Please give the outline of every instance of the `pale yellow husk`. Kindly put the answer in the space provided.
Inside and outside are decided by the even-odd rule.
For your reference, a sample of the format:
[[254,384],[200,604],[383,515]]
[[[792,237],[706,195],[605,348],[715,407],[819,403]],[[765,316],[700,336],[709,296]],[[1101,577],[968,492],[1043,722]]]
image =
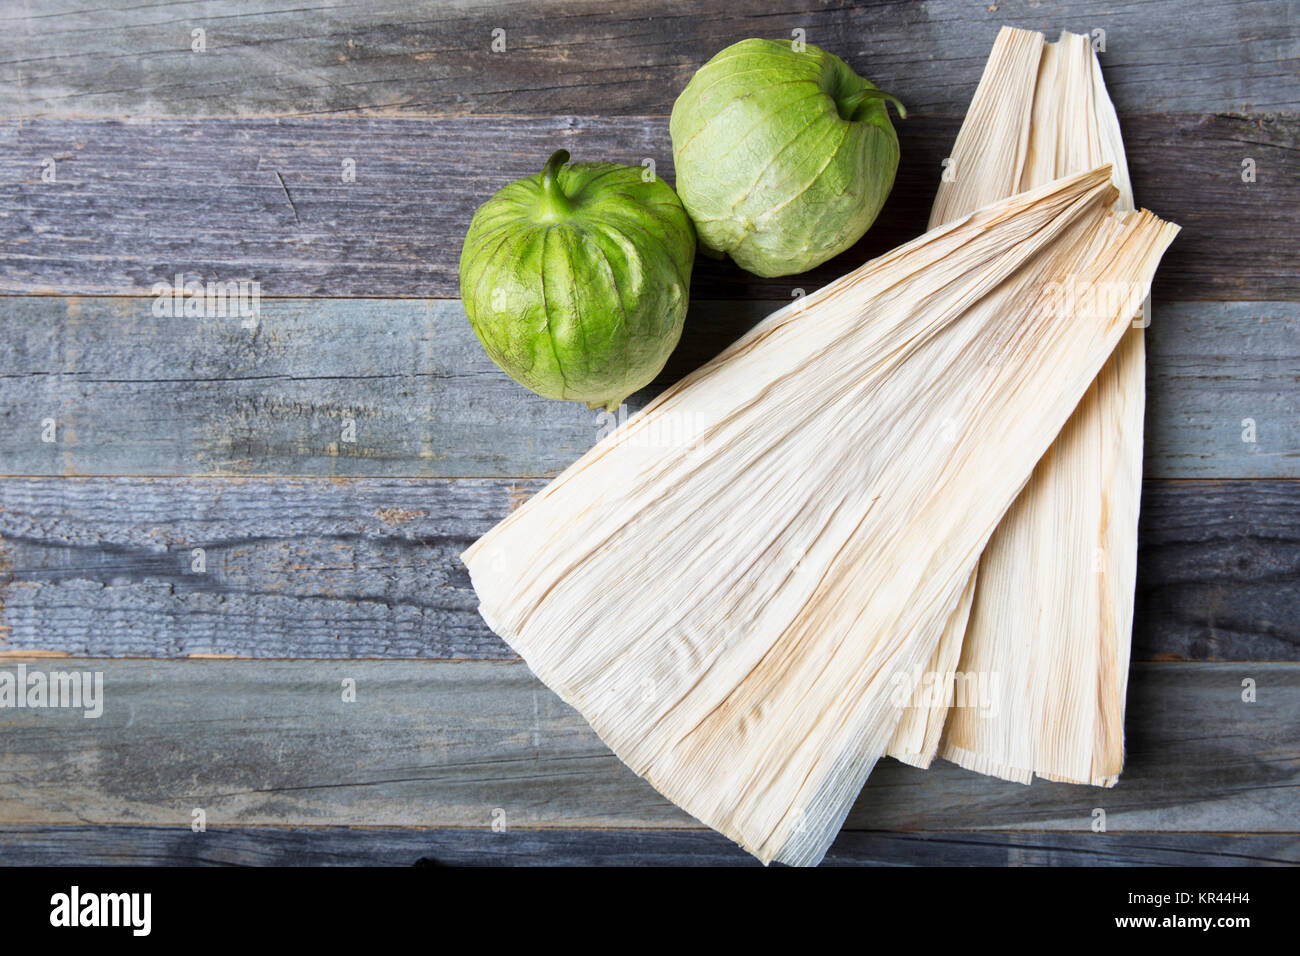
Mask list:
[[[713,361],[672,387],[464,553],[484,618],[561,698],[577,708],[618,756],[674,802],[766,862],[818,863],[898,725],[915,683],[970,589],[970,574],[995,528],[1123,335],[1176,228],[1145,212],[1116,215],[1110,170],[1102,168],[1025,192],[937,228],[769,317]],[[1130,295],[1089,316],[1062,308],[1061,293],[1071,282],[1119,284]]]
[[[936,753],[970,769],[1026,783],[1035,775],[1054,780],[1112,786],[1123,764],[1123,718],[1132,622],[1141,471],[1145,373],[1143,326],[1150,318],[1149,299],[1114,353],[996,531],[980,561],[968,620],[959,607],[931,668],[993,689],[997,700],[940,701],[907,713],[888,752],[906,762],[926,767]],[[1110,163],[1118,193],[1116,209],[1132,210],[1133,202],[1118,123],[1088,37],[1066,33],[1054,44],[1035,32],[1005,28],[1000,32],[956,143],[934,205],[931,226],[953,220],[987,204],[1067,175]]]

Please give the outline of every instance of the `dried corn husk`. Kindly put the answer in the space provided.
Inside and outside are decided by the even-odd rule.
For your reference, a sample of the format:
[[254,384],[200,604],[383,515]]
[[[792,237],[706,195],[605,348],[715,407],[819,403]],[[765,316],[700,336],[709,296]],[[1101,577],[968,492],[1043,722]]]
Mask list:
[[[953,664],[954,647],[945,645],[942,665],[965,675],[996,675],[1001,691],[997,709],[933,707],[904,725],[889,752],[908,762],[926,767],[935,753],[971,769],[1027,784],[1035,773],[1049,779],[1107,786],[1115,784],[1123,762],[1122,727],[1132,621],[1141,468],[1145,365],[1142,327],[1131,328],[999,527],[981,559],[968,623],[954,619],[953,632],[965,624],[964,640],[947,637],[945,644],[960,644],[960,661]],[[933,227],[1020,191],[1109,163],[1118,189],[1117,209],[1132,210],[1133,202],[1117,120],[1088,37],[1067,33],[1051,45],[1039,33],[1002,28],[949,161],[954,177],[940,186],[930,222]]]
[[[681,807],[766,861],[809,864],[819,861],[898,725],[913,673],[929,662],[969,585],[971,571],[994,529],[1121,337],[1176,229],[1146,212],[1116,216],[1109,170],[1099,169],[1024,193],[940,227],[770,316],[711,362],[672,387],[464,553],[484,618],[561,698],[577,708],[621,759]],[[1068,282],[1119,282],[1133,291],[1106,313],[1084,316],[1061,308],[1060,293]]]

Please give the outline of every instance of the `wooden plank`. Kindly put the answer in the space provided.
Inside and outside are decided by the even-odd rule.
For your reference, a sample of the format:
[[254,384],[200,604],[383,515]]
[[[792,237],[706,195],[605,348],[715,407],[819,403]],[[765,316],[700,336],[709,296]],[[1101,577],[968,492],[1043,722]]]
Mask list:
[[[8,82],[0,85],[0,113],[30,116],[329,114],[352,112],[427,113],[665,112],[696,67],[723,47],[748,36],[788,37],[802,27],[808,41],[832,50],[918,111],[963,112],[1000,24],[1043,30],[1105,31],[1104,63],[1112,93],[1124,110],[1294,110],[1299,104],[1294,63],[1297,30],[1292,5],[1264,0],[1204,0],[1190,13],[1179,0],[1156,0],[1101,6],[1090,0],[1063,0],[1048,6],[1017,0],[978,4],[955,0],[818,5],[795,11],[752,0],[628,3],[566,0],[519,5],[505,1],[441,3],[432,8],[364,2],[303,9],[291,0],[215,0],[201,4],[101,5],[89,8],[72,0],[46,0],[37,6],[6,11],[0,51]],[[192,52],[192,29],[205,29],[206,51]],[[505,28],[505,51],[492,53],[493,29]]]
[[1147,339],[1147,407],[1145,437],[1145,474],[1152,477],[1241,478],[1300,476],[1300,307],[1291,304],[1225,303],[1218,305],[1155,302]]
[[1145,483],[1140,520],[1134,655],[1136,659],[1300,659],[1300,482],[1237,482]]
[[[563,145],[578,159],[600,159],[635,164],[652,157],[661,176],[672,178],[671,147],[664,117],[451,117],[428,119],[41,120],[0,124],[0,165],[13,171],[10,186],[0,192],[0,293],[147,294],[179,273],[211,281],[256,280],[263,296],[455,297],[461,240],[475,208],[509,180],[536,173],[552,150]],[[1125,116],[1124,131],[1135,193],[1141,203],[1185,227],[1156,277],[1159,300],[1298,300],[1300,288],[1291,252],[1300,242],[1300,178],[1293,175],[1300,115],[1241,116],[1196,114]],[[692,284],[696,299],[788,299],[796,287],[811,290],[921,232],[960,120],[917,116],[899,124],[903,159],[894,191],[874,227],[856,247],[805,275],[762,280],[731,265],[700,256]],[[1243,184],[1241,162],[1254,159],[1256,182]],[[355,161],[355,182],[342,181],[345,159]],[[48,159],[54,159],[54,182],[42,181]]]
[[[557,473],[598,440],[597,415],[581,404],[548,401],[515,384],[486,357],[456,300],[264,300],[257,328],[244,329],[238,319],[159,318],[151,313],[152,300],[132,298],[65,299],[33,297],[0,299],[9,347],[0,351],[0,412],[7,426],[0,438],[0,460],[9,474],[246,474],[484,476]],[[43,442],[43,422],[52,417],[58,423],[53,442]]]
[[[515,655],[483,624],[460,552],[544,483],[537,480],[505,481],[131,480],[0,481],[1,650],[44,649],[96,657],[226,655],[278,658],[435,658],[514,659]],[[193,548],[203,548],[204,573],[193,573]]]
[[[459,552],[544,484],[541,480],[57,479],[0,481],[0,653],[40,651],[80,656],[161,658],[212,655],[264,658],[398,658],[515,660],[515,654],[483,625]],[[1146,482],[1140,531],[1134,658],[1146,659],[1300,660],[1300,482]],[[193,548],[203,548],[204,572],[193,572]]]
[[[188,827],[113,826],[107,827],[0,827],[0,862],[7,866],[145,865],[250,866],[758,866],[758,861],[713,831],[635,830],[440,830],[388,828],[214,828],[196,834]],[[937,832],[894,833],[844,830],[832,846],[822,866],[1193,866],[1294,865],[1300,862],[1300,839],[1294,834]]]
[[[119,297],[0,297],[7,348],[0,350],[0,463],[6,474],[188,475],[197,474],[466,477],[556,474],[592,446],[611,420],[578,404],[548,401],[511,382],[485,355],[455,300],[264,300],[256,329],[245,329],[237,318],[155,317],[151,299]],[[1300,478],[1300,306],[1295,303],[1156,303],[1150,340],[1146,475],[1164,478]],[[718,352],[782,302],[695,301],[679,348],[658,381],[628,400],[629,412]],[[1255,422],[1254,443],[1241,440],[1246,420]]]
[[[186,827],[197,807],[211,827],[342,825],[490,828],[495,819],[515,827],[690,828],[697,825],[607,752],[579,715],[544,688],[521,663],[35,660],[42,673],[101,671],[103,715],[89,719],[71,708],[0,708],[0,825],[92,825],[114,823]],[[1300,664],[1140,664],[1130,678],[1126,773],[1113,791],[1038,782],[1028,788],[943,765],[924,771],[883,760],[850,815],[850,829],[1090,831],[1098,808],[1105,810],[1107,832],[1300,832]],[[1256,681],[1257,703],[1241,701],[1244,678]],[[345,703],[340,687],[354,679],[357,700]]]

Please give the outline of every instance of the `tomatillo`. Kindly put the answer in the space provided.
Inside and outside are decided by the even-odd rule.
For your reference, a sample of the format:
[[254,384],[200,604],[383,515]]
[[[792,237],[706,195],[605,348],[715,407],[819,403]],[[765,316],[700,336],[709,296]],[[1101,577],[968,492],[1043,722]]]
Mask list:
[[898,101],[855,73],[842,59],[812,45],[751,38],[724,49],[700,68],[677,99],[670,120],[678,193],[696,225],[702,249],[715,255],[728,255],[741,267],[762,277],[794,274],[814,267],[852,246],[873,223],[893,185],[900,148],[884,102],[891,101],[901,117],[907,115]]
[[687,307],[696,240],[693,225],[673,189],[647,169],[600,162],[568,164],[569,152],[558,150],[539,174],[506,185],[476,211],[465,239],[459,269],[462,300],[471,325],[488,355],[515,381],[547,398],[575,400],[614,411],[628,395],[650,383],[663,367],[680,338]]

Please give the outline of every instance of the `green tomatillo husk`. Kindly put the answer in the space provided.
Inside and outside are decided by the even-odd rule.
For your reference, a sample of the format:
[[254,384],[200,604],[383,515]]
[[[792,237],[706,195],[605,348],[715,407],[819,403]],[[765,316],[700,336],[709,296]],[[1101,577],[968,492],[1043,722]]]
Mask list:
[[680,337],[686,312],[696,239],[692,224],[673,189],[644,168],[605,163],[568,163],[569,152],[561,150],[552,155],[541,173],[506,185],[478,209],[467,233],[460,262],[461,295],[468,318],[488,355],[514,380],[544,397],[579,401],[615,410],[629,394],[650,383],[662,369]]
[[855,73],[842,59],[812,45],[750,38],[722,50],[697,72],[675,103],[670,122],[678,191],[697,228],[703,251],[728,255],[743,268],[759,276],[789,275],[813,268],[852,246],[873,223],[892,187],[899,159],[898,140],[885,106],[888,100],[904,116],[900,103]]

